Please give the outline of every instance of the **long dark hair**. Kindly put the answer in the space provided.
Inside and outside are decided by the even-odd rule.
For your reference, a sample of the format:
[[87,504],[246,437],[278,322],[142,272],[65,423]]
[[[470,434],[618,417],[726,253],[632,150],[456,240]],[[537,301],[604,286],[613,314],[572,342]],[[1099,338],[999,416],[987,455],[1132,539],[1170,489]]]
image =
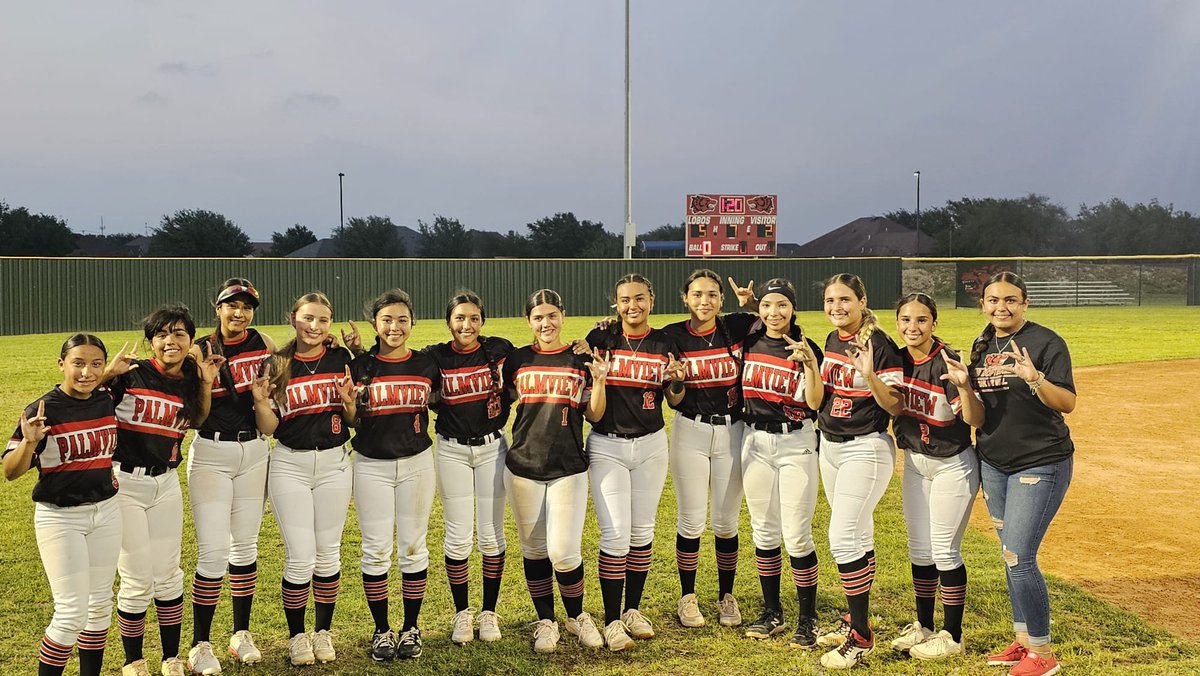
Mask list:
[[[225,390],[236,402],[240,396],[228,362],[226,361],[221,366],[217,378]],[[213,333],[206,337],[210,353],[225,357],[224,340],[219,318]],[[248,279],[235,277],[231,277],[223,282],[216,298],[220,298],[222,292],[229,287],[238,286],[254,288],[252,284]],[[221,303],[214,302],[213,306],[215,310]],[[232,298],[225,301],[229,302]]]
[[[996,283],[1002,282],[1011,284],[1020,290],[1023,301],[1028,300],[1028,291],[1025,283],[1019,275],[1010,271],[1001,271],[991,276],[981,291],[980,302],[981,307],[987,288]],[[989,322],[973,343],[969,363],[973,363],[981,357],[996,334],[996,328]]]
[[[182,325],[190,338],[195,339],[195,324],[188,308],[181,304],[169,304],[158,307],[142,320],[143,336],[150,341],[158,331],[170,331],[175,325]],[[200,377],[197,363],[193,356],[189,354],[184,357],[181,368],[184,386],[181,396],[183,405],[180,415],[189,421],[193,420],[200,410],[201,388],[205,387]]]
[[[462,304],[473,304],[480,310],[481,326],[486,323],[486,312],[481,298],[474,291],[463,289],[457,292],[448,302],[445,309],[445,319],[448,325],[454,308]],[[498,395],[502,389],[501,384],[502,379],[499,368],[498,357],[493,350],[489,349],[490,339],[481,335],[478,340],[488,363],[489,372],[491,379],[491,393]]]

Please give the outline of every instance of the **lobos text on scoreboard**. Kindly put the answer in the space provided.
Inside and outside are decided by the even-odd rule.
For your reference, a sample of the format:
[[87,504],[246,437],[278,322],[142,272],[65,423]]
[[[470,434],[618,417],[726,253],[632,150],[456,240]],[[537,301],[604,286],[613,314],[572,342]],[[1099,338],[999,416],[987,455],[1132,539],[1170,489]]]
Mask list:
[[688,194],[686,205],[686,255],[690,257],[754,256],[776,256],[777,195],[754,195]]

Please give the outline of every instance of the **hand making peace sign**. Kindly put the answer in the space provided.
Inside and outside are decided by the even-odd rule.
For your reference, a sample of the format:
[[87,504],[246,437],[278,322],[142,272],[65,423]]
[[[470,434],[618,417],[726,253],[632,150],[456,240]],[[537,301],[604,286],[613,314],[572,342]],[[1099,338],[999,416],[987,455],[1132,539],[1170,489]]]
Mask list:
[[39,400],[36,414],[33,418],[29,418],[22,412],[20,423],[20,427],[23,438],[29,441],[35,445],[41,442],[49,432],[50,428],[45,423],[46,419],[45,412],[45,400]]

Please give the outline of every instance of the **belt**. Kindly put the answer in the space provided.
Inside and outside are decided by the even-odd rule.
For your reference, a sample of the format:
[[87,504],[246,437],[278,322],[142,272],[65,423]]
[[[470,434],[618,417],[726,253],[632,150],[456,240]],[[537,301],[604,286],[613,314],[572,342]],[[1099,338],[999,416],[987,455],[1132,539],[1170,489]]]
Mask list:
[[602,432],[601,434],[608,437],[628,440],[631,439],[635,439],[647,436],[647,433],[630,433],[608,432]]
[[823,431],[821,433],[825,440],[834,443],[845,443],[865,435],[838,435]]
[[722,415],[690,414],[684,413],[683,416],[697,422],[705,423],[710,425],[719,426],[731,425],[741,419],[735,415]]
[[203,429],[198,432],[198,436],[213,441],[229,441],[244,442],[253,440],[259,438],[260,434],[256,431],[239,431],[233,434],[226,434]]
[[133,466],[128,466],[123,463],[119,463],[119,467],[120,471],[129,474],[140,477],[141,476],[156,477],[164,474],[172,469],[168,466],[157,466],[153,467]]
[[503,437],[503,430],[499,430],[481,437],[459,438],[461,437],[449,437],[447,438],[461,445],[468,446],[481,446],[486,445]]
[[787,433],[799,430],[803,427],[803,421],[796,423],[789,423],[765,421],[759,422],[748,422],[749,426],[756,430],[772,433]]

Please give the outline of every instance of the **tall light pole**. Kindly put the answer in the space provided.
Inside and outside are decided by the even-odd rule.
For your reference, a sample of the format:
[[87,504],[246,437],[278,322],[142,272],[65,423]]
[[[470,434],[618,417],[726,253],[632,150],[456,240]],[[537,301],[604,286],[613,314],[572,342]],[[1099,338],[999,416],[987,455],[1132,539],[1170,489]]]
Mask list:
[[344,220],[344,210],[343,187],[343,179],[345,174],[341,172],[338,173],[339,183],[339,210],[340,226],[339,230],[344,230],[345,223]]
[[624,130],[625,136],[625,224],[623,254],[623,258],[627,260],[631,259],[636,240],[636,231],[632,220],[631,197],[631,151],[630,118],[630,0],[626,0],[625,5],[625,122]]
[[921,220],[920,197],[920,180],[921,172],[918,170],[913,172],[916,179],[916,249],[915,256],[920,257],[920,234]]

